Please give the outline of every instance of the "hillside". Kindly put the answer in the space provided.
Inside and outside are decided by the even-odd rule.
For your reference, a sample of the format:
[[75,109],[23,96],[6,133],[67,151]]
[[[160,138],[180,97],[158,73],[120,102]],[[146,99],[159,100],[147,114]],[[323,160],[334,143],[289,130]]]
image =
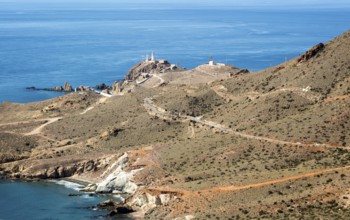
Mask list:
[[122,196],[141,218],[152,219],[313,219],[349,219],[350,143],[350,30],[330,42],[313,47],[303,55],[274,67],[258,72],[248,73],[231,66],[220,67],[204,65],[188,71],[152,72],[152,77],[143,83],[135,81],[146,71],[136,66],[133,72],[129,72],[129,91],[109,98],[90,93],[77,93],[42,102],[22,105],[10,103],[0,104],[1,119],[0,126],[1,143],[0,172],[10,178],[29,179],[70,178],[91,183],[85,190],[98,193],[115,193]]

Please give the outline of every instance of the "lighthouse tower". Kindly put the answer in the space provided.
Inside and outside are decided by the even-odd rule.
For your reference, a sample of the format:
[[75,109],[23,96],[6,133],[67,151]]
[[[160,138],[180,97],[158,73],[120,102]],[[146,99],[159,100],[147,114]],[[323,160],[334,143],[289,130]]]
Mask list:
[[156,60],[153,58],[155,58],[153,50],[151,56],[151,61],[152,61]]
[[216,65],[215,64],[213,57],[211,56],[209,61],[209,65],[212,66]]

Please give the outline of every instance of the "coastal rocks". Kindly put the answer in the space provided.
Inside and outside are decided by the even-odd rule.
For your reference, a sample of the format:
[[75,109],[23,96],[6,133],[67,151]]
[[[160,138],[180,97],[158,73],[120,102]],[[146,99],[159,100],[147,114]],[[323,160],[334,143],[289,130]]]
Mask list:
[[104,201],[98,204],[97,207],[103,209],[113,209],[119,204],[115,202],[114,201],[110,199],[105,201]]
[[80,191],[85,192],[95,192],[97,188],[97,185],[95,184],[88,184],[88,185],[81,189]]
[[135,212],[135,211],[132,207],[127,204],[120,204],[110,199],[100,203],[95,207],[93,208],[96,208],[100,210],[106,210],[110,211],[109,214],[106,215],[106,217],[114,217],[118,215],[127,214],[129,214]]
[[307,61],[313,57],[325,48],[325,45],[322,43],[320,43],[316,45],[309,50],[304,54],[300,56],[297,60],[298,63],[302,63]]
[[[95,159],[97,160],[72,161],[66,160],[68,161],[62,161],[54,163],[49,161],[46,163],[40,163],[36,161],[23,161],[23,163],[19,163],[7,164],[7,166],[3,168],[10,173],[10,177],[26,179],[33,179],[37,178],[42,179],[47,179],[49,178],[54,179],[74,176],[75,175],[80,175],[86,173],[92,173],[106,167],[105,159]],[[95,188],[94,188],[89,192],[94,192]],[[57,163],[62,165],[57,166]]]
[[135,212],[135,211],[131,206],[125,205],[118,205],[115,210],[116,210],[117,214],[129,214]]
[[96,84],[95,89],[100,90],[106,90],[107,89],[108,90],[112,88],[104,83],[101,84],[97,85]]
[[68,177],[74,175],[77,170],[77,166],[75,165],[71,165],[73,166],[68,166],[64,167],[62,166],[51,168],[47,170],[46,175],[44,174],[46,173],[42,174],[46,177],[44,178],[57,178]]
[[56,86],[52,88],[37,88],[33,86],[31,87],[26,87],[27,90],[42,91],[46,91],[63,92],[72,92],[73,90],[73,88],[70,83],[66,82],[65,82],[64,86]]
[[84,86],[82,85],[80,86],[76,88],[75,87],[75,92],[77,92],[81,91],[82,92],[93,91],[93,89],[87,86]]
[[78,87],[74,88],[69,82],[64,82],[66,83],[62,86],[56,86],[52,88],[38,88],[33,86],[29,87],[26,87],[27,90],[42,91],[64,92],[66,92],[66,93],[75,91],[76,92],[85,92],[97,90],[108,90],[108,91],[113,89],[113,87],[109,86],[104,83],[95,86],[94,88],[87,86],[82,85]]
[[131,194],[135,193],[138,187],[135,183],[131,182],[135,174],[142,169],[132,170],[128,172],[123,170],[125,167],[129,159],[127,153],[126,153],[118,159],[115,164],[111,165],[114,166],[118,167],[101,182],[97,184],[96,193],[110,193],[115,192]]
[[[142,213],[149,213],[153,212],[154,209],[159,206],[168,206],[171,202],[176,202],[180,199],[174,194],[168,194],[160,193],[162,194],[154,193],[142,192],[138,192],[128,203],[130,206],[142,211]],[[167,215],[164,213],[162,213],[162,215]]]
[[63,89],[65,92],[72,92],[73,90],[73,88],[71,84],[67,82],[65,82]]
[[64,91],[63,87],[61,86],[56,86],[52,88],[52,92],[53,91],[61,92]]

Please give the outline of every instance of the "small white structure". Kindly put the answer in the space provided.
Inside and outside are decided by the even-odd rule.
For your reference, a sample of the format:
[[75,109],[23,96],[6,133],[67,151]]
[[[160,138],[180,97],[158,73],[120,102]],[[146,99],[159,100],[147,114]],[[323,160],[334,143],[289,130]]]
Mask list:
[[154,61],[155,59],[154,52],[152,51],[151,57],[151,61]]
[[149,54],[146,54],[146,57],[145,62],[154,61],[155,61],[155,56],[153,51],[151,54],[151,58]]
[[209,64],[210,66],[214,66],[215,64],[215,63],[212,56],[210,58]]

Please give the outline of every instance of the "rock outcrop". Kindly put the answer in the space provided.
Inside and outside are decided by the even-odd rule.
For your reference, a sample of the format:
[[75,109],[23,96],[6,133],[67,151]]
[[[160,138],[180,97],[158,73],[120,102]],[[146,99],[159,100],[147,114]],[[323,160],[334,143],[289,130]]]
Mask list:
[[93,91],[93,89],[87,86],[84,86],[82,85],[78,87],[74,90],[77,91],[83,91],[81,92],[89,91]]
[[113,93],[116,93],[117,94],[122,92],[123,90],[123,81],[117,81],[112,85],[112,89]]
[[94,160],[79,160],[73,161],[69,160],[60,162],[58,166],[51,163],[38,163],[35,161],[23,161],[23,164],[10,163],[1,168],[11,173],[11,177],[25,179],[33,179],[37,178],[42,179],[54,179],[68,177],[85,173],[91,172],[95,172],[106,167],[107,165],[104,159],[98,159]]
[[67,82],[65,82],[63,89],[65,92],[72,92],[73,90],[73,88],[71,84]]
[[70,92],[74,91],[74,90],[71,84],[67,82],[65,82],[64,86],[56,86],[52,88],[37,88],[33,86],[31,87],[26,87],[27,90],[42,91],[46,91],[63,92]]
[[96,84],[95,89],[100,90],[104,90],[108,89],[108,90],[112,88],[104,83],[101,84],[97,85]]
[[247,69],[242,69],[237,72],[230,72],[230,77],[238,76],[241,75],[246,74],[251,72]]
[[135,174],[143,168],[129,171],[125,171],[123,170],[129,160],[127,152],[124,155],[120,157],[112,167],[116,167],[116,169],[110,174],[101,182],[97,185],[96,192],[99,193],[110,193],[114,192],[119,193],[126,193],[131,194],[135,193],[138,187],[137,186],[132,180]]
[[125,80],[131,80],[131,81],[135,80],[140,76],[143,74],[152,74],[163,73],[168,71],[172,71],[179,70],[179,69],[176,65],[172,64],[165,60],[156,60],[154,61],[147,61],[141,62],[137,64],[129,70],[125,78]]
[[320,43],[316,45],[310,49],[304,54],[300,56],[297,60],[298,63],[302,63],[307,61],[313,57],[317,54],[324,49],[325,45],[322,43]]

